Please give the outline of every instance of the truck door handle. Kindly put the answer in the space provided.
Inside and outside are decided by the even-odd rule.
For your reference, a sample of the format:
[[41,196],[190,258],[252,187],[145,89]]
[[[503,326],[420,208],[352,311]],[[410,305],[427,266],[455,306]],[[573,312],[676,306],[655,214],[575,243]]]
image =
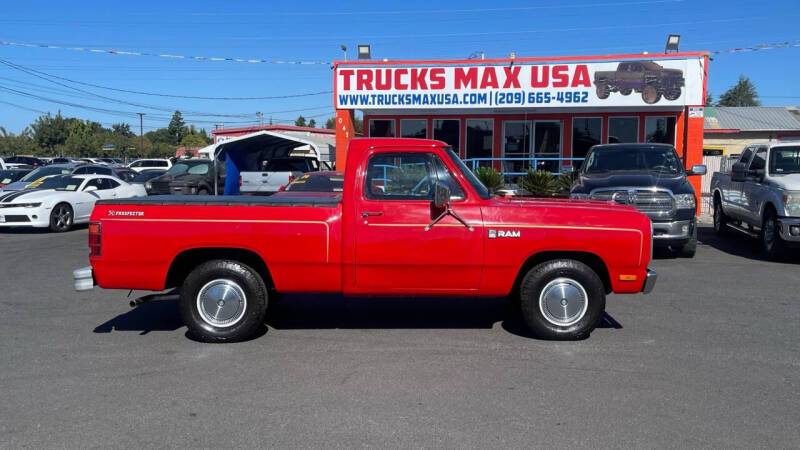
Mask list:
[[384,212],[376,211],[373,212],[365,211],[361,213],[361,216],[364,218],[371,216],[382,216]]

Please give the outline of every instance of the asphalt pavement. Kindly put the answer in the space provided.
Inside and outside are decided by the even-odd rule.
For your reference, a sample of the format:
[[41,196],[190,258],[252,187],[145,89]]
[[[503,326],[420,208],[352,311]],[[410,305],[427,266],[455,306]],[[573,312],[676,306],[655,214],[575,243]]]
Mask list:
[[695,259],[677,259],[664,254],[652,263],[660,277],[653,295],[609,296],[605,321],[588,339],[577,342],[542,342],[526,336],[503,300],[449,299],[345,299],[335,296],[288,296],[271,308],[266,334],[245,343],[216,345],[198,343],[187,338],[174,301],[158,300],[131,310],[126,292],[96,290],[86,293],[73,292],[71,270],[87,264],[86,229],[61,234],[0,231],[0,448],[124,448],[199,447],[352,448],[356,447],[543,448],[662,447],[766,448],[800,448],[800,258],[779,263],[762,261],[747,238],[719,240],[706,227]]

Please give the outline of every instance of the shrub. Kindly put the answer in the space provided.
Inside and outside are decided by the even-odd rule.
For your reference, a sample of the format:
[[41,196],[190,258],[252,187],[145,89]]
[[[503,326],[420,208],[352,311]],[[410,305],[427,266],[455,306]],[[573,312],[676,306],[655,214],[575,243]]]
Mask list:
[[490,167],[478,167],[475,171],[476,176],[493,195],[495,193],[504,187],[504,180],[502,174]]
[[571,189],[574,184],[577,180],[577,171],[573,171],[571,172],[563,172],[558,176],[557,181],[557,192],[559,196],[569,197]]
[[518,179],[518,185],[521,187],[531,195],[537,197],[552,197],[558,190],[558,184],[555,176],[549,172],[545,171],[529,169],[526,175],[523,176]]

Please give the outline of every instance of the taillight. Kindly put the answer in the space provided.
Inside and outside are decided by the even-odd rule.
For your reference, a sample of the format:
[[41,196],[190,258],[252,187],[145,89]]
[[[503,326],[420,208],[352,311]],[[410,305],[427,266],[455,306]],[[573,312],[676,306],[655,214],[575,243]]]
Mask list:
[[295,176],[291,175],[289,175],[288,179],[288,183],[294,182],[293,181],[297,178]]
[[102,224],[99,222],[90,222],[88,229],[88,240],[90,252],[90,257],[96,257],[101,255],[101,244]]
[[278,190],[280,192],[284,192],[286,189],[286,185],[281,185]]
[[238,180],[238,184],[241,189],[242,183],[242,176],[239,176]]

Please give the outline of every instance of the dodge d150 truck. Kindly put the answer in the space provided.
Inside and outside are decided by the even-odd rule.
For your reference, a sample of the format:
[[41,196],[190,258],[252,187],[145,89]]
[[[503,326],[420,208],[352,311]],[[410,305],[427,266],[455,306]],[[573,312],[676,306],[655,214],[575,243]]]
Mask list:
[[614,91],[626,96],[633,92],[640,93],[644,102],[648,104],[655,104],[663,97],[670,101],[677,100],[680,96],[685,83],[682,71],[677,69],[666,69],[653,61],[633,61],[619,63],[616,71],[597,71],[594,76],[594,82],[598,98],[605,99]]
[[800,247],[800,145],[795,144],[763,144],[748,146],[742,153],[738,161],[733,164],[730,171],[717,172],[712,176],[711,189],[713,197],[715,231],[720,234],[724,234],[731,230],[736,230],[760,239],[764,252],[770,258],[780,257],[787,247]]
[[577,339],[589,335],[603,315],[607,293],[649,293],[657,277],[647,266],[651,258],[651,221],[632,207],[597,201],[510,199],[492,196],[451,149],[441,141],[409,139],[354,139],[349,147],[343,192],[293,197],[290,191],[279,197],[159,197],[97,202],[89,229],[90,267],[74,271],[76,290],[93,288],[153,290],[180,288],[180,312],[192,336],[209,342],[232,341],[248,338],[263,327],[269,299],[276,294],[305,292],[377,296],[451,296],[516,297],[519,301],[524,322],[536,336],[549,339]]

